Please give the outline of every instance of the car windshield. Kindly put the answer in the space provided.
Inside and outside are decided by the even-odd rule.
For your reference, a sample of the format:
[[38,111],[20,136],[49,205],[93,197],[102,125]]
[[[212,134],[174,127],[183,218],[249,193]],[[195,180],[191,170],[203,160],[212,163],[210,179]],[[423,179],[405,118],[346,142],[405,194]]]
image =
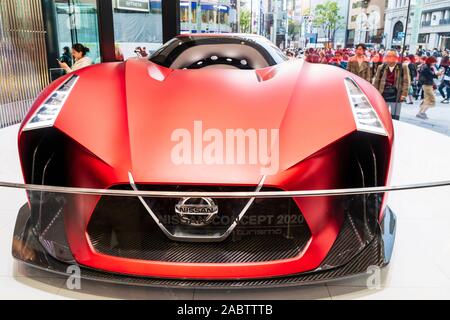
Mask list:
[[239,69],[248,70],[264,68],[278,64],[287,60],[287,57],[279,49],[266,39],[262,37],[249,35],[229,36],[219,36],[201,35],[199,36],[182,36],[172,39],[153,54],[150,58],[151,61],[165,67],[175,69],[197,69],[206,68],[229,69]]

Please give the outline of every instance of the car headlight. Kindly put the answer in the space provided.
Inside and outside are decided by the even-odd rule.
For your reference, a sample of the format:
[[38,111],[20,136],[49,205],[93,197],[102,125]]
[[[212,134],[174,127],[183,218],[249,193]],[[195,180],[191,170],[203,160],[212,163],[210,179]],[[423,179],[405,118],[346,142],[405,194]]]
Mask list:
[[24,127],[24,131],[29,130],[44,128],[53,126],[61,110],[69,95],[79,78],[77,75],[73,75],[54,91],[50,95],[41,106],[37,109]]
[[345,83],[353,114],[356,122],[357,130],[382,135],[388,135],[376,111],[372,105],[367,97],[353,79],[349,78],[345,78]]

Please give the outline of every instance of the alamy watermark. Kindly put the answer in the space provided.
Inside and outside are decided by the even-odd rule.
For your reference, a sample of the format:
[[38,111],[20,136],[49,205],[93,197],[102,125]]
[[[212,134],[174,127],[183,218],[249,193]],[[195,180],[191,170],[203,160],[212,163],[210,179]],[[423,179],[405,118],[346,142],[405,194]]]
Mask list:
[[374,289],[378,290],[381,289],[381,270],[380,266],[372,265],[368,267],[366,272],[368,275],[366,282],[366,285],[368,289]]
[[67,280],[66,281],[66,287],[70,290],[81,290],[81,268],[77,265],[71,265],[67,267],[66,272],[69,276]]
[[174,130],[171,135],[171,141],[175,143],[171,151],[171,156],[172,162],[176,165],[255,165],[259,166],[261,175],[273,175],[277,173],[279,169],[279,129],[255,128],[244,129],[242,128],[233,128],[222,130],[215,128],[205,128],[202,121],[194,121],[192,129],[184,128],[179,128]]

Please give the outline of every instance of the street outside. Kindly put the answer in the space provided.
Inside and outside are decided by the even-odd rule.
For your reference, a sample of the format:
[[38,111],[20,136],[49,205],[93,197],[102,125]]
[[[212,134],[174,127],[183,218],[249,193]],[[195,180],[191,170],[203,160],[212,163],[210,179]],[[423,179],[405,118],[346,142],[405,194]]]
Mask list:
[[450,136],[450,104],[446,104],[439,102],[444,99],[437,93],[436,100],[436,106],[430,109],[427,113],[429,119],[425,120],[415,117],[419,110],[420,100],[414,101],[414,105],[411,105],[403,103],[400,117],[400,121],[406,122],[412,124],[438,132]]

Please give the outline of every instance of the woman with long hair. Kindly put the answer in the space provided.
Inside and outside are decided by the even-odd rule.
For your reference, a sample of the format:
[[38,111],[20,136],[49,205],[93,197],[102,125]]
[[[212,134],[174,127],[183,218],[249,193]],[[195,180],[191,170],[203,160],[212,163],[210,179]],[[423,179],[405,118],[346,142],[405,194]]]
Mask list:
[[88,57],[87,58],[87,53],[89,53],[89,48],[88,48],[83,45],[79,43],[72,45],[72,55],[75,61],[72,67],[71,67],[66,63],[58,60],[60,67],[66,71],[68,73],[79,70],[80,69],[89,66],[93,64],[92,60]]

